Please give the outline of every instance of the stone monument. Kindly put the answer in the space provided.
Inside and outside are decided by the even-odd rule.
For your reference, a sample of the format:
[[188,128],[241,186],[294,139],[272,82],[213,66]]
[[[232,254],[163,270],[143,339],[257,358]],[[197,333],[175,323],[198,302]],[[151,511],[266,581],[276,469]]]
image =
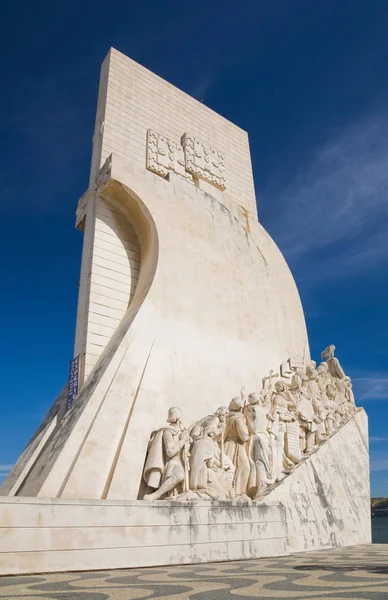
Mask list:
[[0,573],[113,568],[249,558],[370,542],[368,437],[366,412],[356,407],[350,381],[330,345],[323,353],[320,367],[311,361],[303,312],[295,282],[280,251],[258,221],[248,139],[244,131],[112,48],[102,65],[89,186],[77,207],[76,224],[84,236],[71,383],[66,385],[1,488],[0,515],[3,538],[0,554]]

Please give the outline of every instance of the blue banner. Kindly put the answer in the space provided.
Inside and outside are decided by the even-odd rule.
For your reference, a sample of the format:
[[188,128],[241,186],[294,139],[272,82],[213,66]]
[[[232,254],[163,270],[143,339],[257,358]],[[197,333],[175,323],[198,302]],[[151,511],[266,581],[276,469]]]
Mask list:
[[80,356],[78,355],[70,361],[69,378],[68,384],[67,403],[67,409],[70,409],[74,400],[78,393],[79,379],[79,362]]

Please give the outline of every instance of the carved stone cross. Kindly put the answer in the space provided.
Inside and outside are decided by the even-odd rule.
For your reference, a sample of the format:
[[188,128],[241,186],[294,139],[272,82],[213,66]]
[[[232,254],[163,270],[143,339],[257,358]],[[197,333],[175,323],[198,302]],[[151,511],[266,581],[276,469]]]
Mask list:
[[268,382],[268,389],[270,389],[272,384],[272,379],[279,377],[279,374],[274,372],[275,371],[271,370],[270,369],[269,376],[264,377],[262,380],[262,386],[264,390],[266,382],[267,380]]

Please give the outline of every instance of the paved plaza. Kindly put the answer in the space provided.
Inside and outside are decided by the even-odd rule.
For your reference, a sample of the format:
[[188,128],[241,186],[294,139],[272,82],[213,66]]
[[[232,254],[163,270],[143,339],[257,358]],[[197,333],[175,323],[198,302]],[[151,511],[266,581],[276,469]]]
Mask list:
[[141,599],[202,600],[247,599],[260,598],[268,600],[278,599],[335,600],[386,600],[388,596],[388,545],[376,544],[350,548],[299,554],[287,557],[223,563],[201,564],[197,565],[75,573],[68,573],[7,577],[0,578],[0,597],[8,600],[26,598],[37,600],[126,600]]

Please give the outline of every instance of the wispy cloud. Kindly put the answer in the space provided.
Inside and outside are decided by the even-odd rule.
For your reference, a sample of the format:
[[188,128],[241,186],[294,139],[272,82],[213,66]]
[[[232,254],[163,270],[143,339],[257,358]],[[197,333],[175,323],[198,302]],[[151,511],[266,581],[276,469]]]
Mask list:
[[208,73],[200,78],[193,86],[190,91],[190,95],[191,95],[198,100],[203,100],[209,90],[210,90],[214,83],[215,77],[213,73]]
[[321,257],[318,268],[307,274],[306,278],[333,278],[356,272],[375,265],[388,256],[388,204],[387,200],[388,184],[388,146],[386,142],[388,134],[388,114],[374,114],[348,126],[342,132],[316,151],[309,165],[295,177],[293,181],[281,191],[280,203],[282,208],[276,238],[288,258],[297,262],[318,252]]
[[353,383],[355,392],[357,399],[361,401],[372,400],[388,400],[388,377],[378,376],[373,377],[369,377],[353,378]]
[[371,436],[369,438],[370,443],[371,442],[388,442],[388,438],[387,437]]
[[0,476],[4,476],[8,475],[8,474],[13,467],[13,465],[5,464],[0,464]]
[[370,469],[372,471],[383,471],[388,470],[388,456],[387,458],[373,459],[371,460]]

